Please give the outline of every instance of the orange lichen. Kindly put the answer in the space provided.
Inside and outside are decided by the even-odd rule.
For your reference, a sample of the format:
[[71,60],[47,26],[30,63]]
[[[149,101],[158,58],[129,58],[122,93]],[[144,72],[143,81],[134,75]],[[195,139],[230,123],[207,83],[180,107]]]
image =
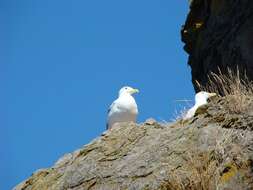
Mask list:
[[198,22],[200,23],[195,23],[195,28],[198,29],[203,25],[203,22]]
[[234,176],[236,175],[237,171],[237,167],[235,165],[231,164],[227,164],[226,166],[225,164],[225,167],[223,171],[220,179],[221,183],[225,183],[229,180]]

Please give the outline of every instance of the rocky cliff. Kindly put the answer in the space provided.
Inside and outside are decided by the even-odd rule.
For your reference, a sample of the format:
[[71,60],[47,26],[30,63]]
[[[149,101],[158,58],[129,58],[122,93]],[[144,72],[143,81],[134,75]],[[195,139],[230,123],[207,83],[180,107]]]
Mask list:
[[212,72],[217,73],[219,67],[223,73],[227,71],[227,67],[234,69],[238,67],[241,71],[241,73],[246,71],[249,79],[253,81],[253,4],[253,0],[191,0],[190,11],[181,32],[182,40],[185,44],[184,50],[189,54],[188,64],[191,66],[192,72],[192,81],[196,91],[200,90],[196,84],[196,79],[201,85],[205,86],[207,82],[207,76]]
[[[180,119],[171,123],[158,123],[152,119],[141,124],[125,123],[115,126],[90,143],[72,153],[68,153],[58,160],[51,168],[41,169],[32,174],[28,179],[16,186],[13,190],[184,190],[248,190],[253,189],[253,88],[249,90],[252,85],[240,87],[240,80],[230,80],[229,84],[222,83],[225,87],[233,90],[227,92],[225,97],[216,97],[208,104],[198,109],[194,117],[188,120]],[[212,71],[216,72],[218,67],[223,70],[228,66],[235,69],[238,65],[240,70],[246,70],[249,78],[253,81],[253,39],[252,35],[253,25],[253,0],[192,0],[191,7],[185,26],[182,30],[182,38],[185,43],[185,49],[189,54],[189,64],[192,68],[192,75],[193,81],[197,80],[203,85],[207,84],[207,75]],[[195,91],[199,90],[195,82]],[[231,89],[231,83],[235,85]]]
[[36,172],[29,178],[13,189],[18,190],[89,190],[164,190],[187,189],[218,189],[222,190],[233,189],[237,190],[244,189],[253,189],[253,97],[247,97],[242,110],[234,101],[235,97],[214,98],[208,105],[201,107],[193,118],[187,121],[179,120],[173,123],[158,123],[152,120],[149,120],[142,124],[125,123],[115,126],[90,143],[72,153],[67,154],[58,160],[55,165],[50,168],[40,170]]

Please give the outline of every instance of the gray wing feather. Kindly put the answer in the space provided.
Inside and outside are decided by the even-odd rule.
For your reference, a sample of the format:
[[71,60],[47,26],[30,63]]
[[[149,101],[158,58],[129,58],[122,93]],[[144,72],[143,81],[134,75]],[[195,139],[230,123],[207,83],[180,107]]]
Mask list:
[[[115,104],[115,102],[113,102],[110,106],[108,110],[107,111],[107,115],[109,115],[109,113],[110,113],[112,108]],[[107,120],[106,126],[106,130],[110,129],[109,128],[109,125]]]
[[115,102],[113,102],[110,106],[107,111],[107,114],[109,114],[112,108],[115,104]]

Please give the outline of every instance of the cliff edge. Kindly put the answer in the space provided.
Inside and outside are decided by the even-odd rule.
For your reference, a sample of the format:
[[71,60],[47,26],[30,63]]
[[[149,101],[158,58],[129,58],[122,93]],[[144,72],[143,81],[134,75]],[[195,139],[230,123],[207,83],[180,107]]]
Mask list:
[[192,119],[185,121],[181,120],[171,123],[158,123],[153,120],[149,120],[142,124],[124,123],[109,130],[104,133],[99,137],[75,152],[67,154],[58,160],[53,167],[37,171],[29,178],[13,189],[16,190],[100,190],[141,190],[151,190],[202,189],[253,189],[253,97],[247,97],[243,109],[239,109],[238,103],[235,103],[233,95],[226,97],[216,97],[207,105],[200,108]]

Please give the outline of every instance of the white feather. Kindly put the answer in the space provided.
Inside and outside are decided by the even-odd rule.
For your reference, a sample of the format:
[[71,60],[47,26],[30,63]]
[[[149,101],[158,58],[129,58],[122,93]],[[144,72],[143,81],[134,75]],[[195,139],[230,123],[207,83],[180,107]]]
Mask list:
[[137,92],[137,90],[130,87],[123,87],[119,92],[119,96],[111,105],[109,111],[108,109],[107,125],[107,129],[110,129],[115,123],[124,122],[136,122],[136,120],[138,112],[137,104],[136,104],[135,100],[132,95],[133,93]]
[[215,93],[210,93],[203,91],[199,92],[195,95],[195,105],[190,109],[188,111],[184,117],[184,119],[188,119],[192,118],[195,114],[196,111],[199,107],[208,103],[208,98],[209,98],[216,95]]

